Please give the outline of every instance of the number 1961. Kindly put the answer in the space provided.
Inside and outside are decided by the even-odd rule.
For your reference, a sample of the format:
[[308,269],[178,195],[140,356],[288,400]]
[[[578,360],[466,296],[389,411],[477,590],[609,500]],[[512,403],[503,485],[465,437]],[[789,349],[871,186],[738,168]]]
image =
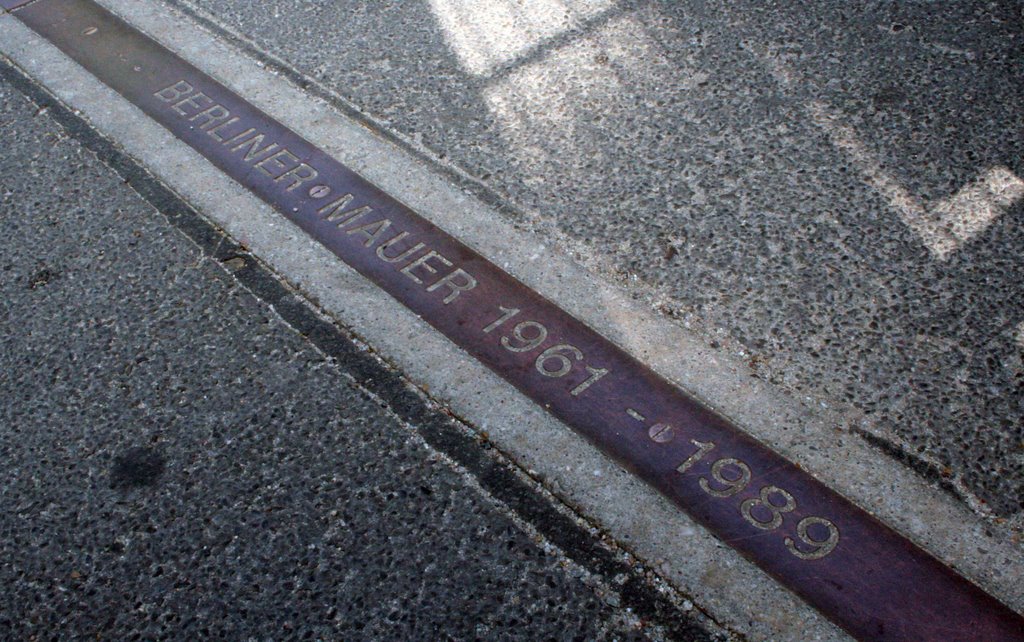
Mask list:
[[[547,348],[538,355],[534,362],[536,370],[542,375],[553,378],[565,377],[572,369],[573,361],[582,361],[585,357],[581,350],[570,344],[557,344]],[[521,321],[513,327],[510,336],[501,336],[500,343],[507,350],[514,353],[526,353],[539,348],[548,338],[548,329],[541,323],[534,321]],[[578,396],[603,377],[610,373],[607,369],[588,366],[584,367],[590,376],[570,391],[571,396]],[[522,310],[498,306],[503,315],[484,328],[483,333],[489,334],[519,314]]]

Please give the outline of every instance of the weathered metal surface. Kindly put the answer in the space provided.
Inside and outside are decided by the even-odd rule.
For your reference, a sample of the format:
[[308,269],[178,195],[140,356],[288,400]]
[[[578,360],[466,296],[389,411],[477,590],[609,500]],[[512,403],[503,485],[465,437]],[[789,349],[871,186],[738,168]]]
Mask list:
[[1024,619],[894,531],[691,398],[606,339],[321,151],[206,75],[89,0],[40,0],[14,12],[18,18],[276,209],[373,282],[635,474],[647,481],[722,539],[856,637],[874,640],[1024,640]]

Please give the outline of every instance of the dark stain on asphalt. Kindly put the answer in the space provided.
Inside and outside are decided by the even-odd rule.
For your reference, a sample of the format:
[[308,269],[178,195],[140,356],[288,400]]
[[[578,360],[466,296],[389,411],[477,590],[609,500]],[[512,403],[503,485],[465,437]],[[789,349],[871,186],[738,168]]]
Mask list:
[[135,447],[124,452],[116,457],[111,473],[111,486],[117,488],[122,488],[148,486],[154,485],[165,470],[165,458],[151,448]]

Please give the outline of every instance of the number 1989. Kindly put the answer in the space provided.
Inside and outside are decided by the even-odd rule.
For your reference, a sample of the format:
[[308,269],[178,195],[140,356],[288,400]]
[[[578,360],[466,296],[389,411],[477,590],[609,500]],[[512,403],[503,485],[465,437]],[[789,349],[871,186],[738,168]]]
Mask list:
[[[774,530],[783,525],[786,513],[794,511],[797,507],[796,499],[787,491],[772,484],[760,488],[758,497],[744,500],[738,507],[744,521],[761,530]],[[836,547],[840,538],[839,530],[830,520],[810,515],[796,523],[796,534],[799,544],[789,537],[785,538],[784,542],[789,552],[800,559],[809,560],[821,559],[831,553]],[[747,488],[752,478],[752,472],[747,464],[735,458],[722,458],[713,463],[710,470],[710,479],[701,476],[698,481],[701,488],[707,494],[717,498],[727,498],[738,494]],[[716,447],[714,443],[691,440],[698,450],[675,469],[681,473],[685,472]],[[817,537],[812,537],[811,528],[816,531]]]

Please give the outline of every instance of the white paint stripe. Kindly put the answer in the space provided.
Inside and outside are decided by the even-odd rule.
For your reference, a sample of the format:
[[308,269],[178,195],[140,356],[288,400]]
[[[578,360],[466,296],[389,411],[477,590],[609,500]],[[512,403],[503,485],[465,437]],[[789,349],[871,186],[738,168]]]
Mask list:
[[[623,471],[377,289],[173,137],[8,16],[0,17],[0,48],[138,158],[214,220],[401,367],[413,379],[489,435],[496,446],[541,477],[550,488],[640,555],[726,625],[757,639],[843,639],[839,631],[632,476]],[[747,369],[712,350],[678,326],[631,301],[627,294],[583,271],[555,248],[513,227],[497,214],[432,173],[429,168],[240,54],[163,5],[122,0],[102,0],[104,4],[427,217],[650,364],[825,481],[915,539],[1017,609],[1024,607],[1024,588],[1008,573],[998,577],[992,570],[1024,567],[1024,556],[1011,542],[1008,528],[980,520],[958,502],[848,434],[833,429],[846,419],[827,410],[809,408],[750,377]]]
[[[963,186],[957,193],[943,200],[927,204],[913,195],[886,170],[875,154],[868,149],[854,129],[843,123],[844,119],[821,100],[812,100],[805,105],[805,109],[815,124],[826,132],[835,147],[843,151],[859,169],[864,180],[881,195],[898,214],[904,223],[916,232],[921,240],[937,259],[945,260],[966,243],[982,232],[1017,201],[1024,197],[1024,182],[1007,168],[1000,166],[990,168],[975,181]],[[793,75],[773,58],[762,54],[758,56],[767,65],[778,82],[787,89],[792,89],[796,83]]]

